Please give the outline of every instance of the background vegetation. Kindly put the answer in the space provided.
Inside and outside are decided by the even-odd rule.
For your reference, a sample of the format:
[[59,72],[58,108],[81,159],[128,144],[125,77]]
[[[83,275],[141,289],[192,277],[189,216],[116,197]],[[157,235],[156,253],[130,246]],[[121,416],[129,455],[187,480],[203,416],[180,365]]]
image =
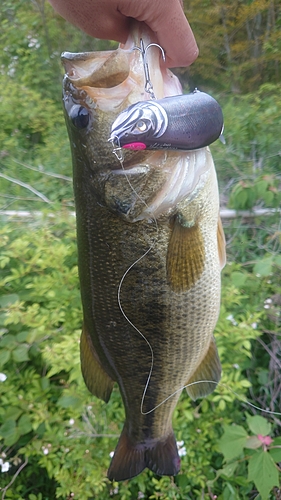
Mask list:
[[[104,476],[122,426],[124,413],[117,387],[107,405],[91,396],[86,389],[80,374],[78,345],[82,318],[77,271],[74,208],[71,181],[71,162],[67,136],[61,109],[61,82],[60,51],[104,50],[117,44],[92,39],[64,22],[44,0],[2,0],[0,14],[0,242],[0,497],[13,500],[92,499],[160,499],[164,500],[213,499],[232,500],[248,498],[280,499],[281,433],[281,338],[281,299],[280,150],[280,89],[281,2],[272,0],[236,1],[206,0],[185,2],[186,11],[201,49],[199,60],[187,71],[178,71],[185,88],[196,86],[215,95],[222,105],[225,117],[225,146],[218,142],[212,148],[218,172],[222,206],[249,212],[224,221],[227,243],[228,263],[224,270],[221,314],[216,330],[217,343],[223,365],[222,383],[213,395],[195,404],[183,393],[174,415],[174,426],[182,459],[181,473],[175,478],[160,478],[147,471],[131,481],[118,484],[108,482]],[[40,211],[41,216],[8,217],[7,210]],[[252,209],[271,208],[268,216],[253,216]]]

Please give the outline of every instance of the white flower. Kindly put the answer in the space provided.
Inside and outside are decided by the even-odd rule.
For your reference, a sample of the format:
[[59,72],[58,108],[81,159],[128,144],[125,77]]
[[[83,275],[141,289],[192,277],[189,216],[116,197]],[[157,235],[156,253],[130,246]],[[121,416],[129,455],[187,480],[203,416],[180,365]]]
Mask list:
[[69,421],[69,425],[72,425],[70,426],[74,425],[75,421],[72,417]]
[[42,447],[43,453],[45,455],[47,455],[49,453],[49,449],[46,447]]
[[109,454],[110,457],[112,458],[114,455],[114,451],[111,451]]
[[251,325],[253,329],[257,329],[257,325],[258,327],[257,322],[253,322]]
[[182,440],[180,441],[178,441],[177,444],[179,456],[181,457],[185,456],[187,452],[186,451],[186,447],[184,445],[184,441]]
[[4,373],[0,373],[0,382],[4,382],[7,378],[7,377]]
[[178,450],[178,453],[180,457],[181,457],[185,456],[187,452],[186,451],[186,447],[184,446]]
[[29,41],[28,46],[30,48],[34,48],[32,47],[39,48],[40,46],[40,44],[36,38],[32,38],[31,36],[28,36]]
[[16,69],[12,67],[9,67],[9,70],[7,71],[7,75],[11,77],[13,77],[15,75]]
[[232,314],[230,314],[225,318],[230,321],[231,321],[231,323],[235,326],[237,326],[238,323],[237,323]]
[[119,490],[118,484],[117,486],[112,489],[110,489],[110,495],[111,497],[117,494],[118,494]]
[[10,466],[9,462],[3,462],[3,460],[4,459],[0,458],[0,462],[1,470],[2,474],[3,472],[7,472],[9,470]]
[[1,471],[3,472],[7,472],[9,470],[10,466],[9,462],[4,462],[2,466],[1,467]]

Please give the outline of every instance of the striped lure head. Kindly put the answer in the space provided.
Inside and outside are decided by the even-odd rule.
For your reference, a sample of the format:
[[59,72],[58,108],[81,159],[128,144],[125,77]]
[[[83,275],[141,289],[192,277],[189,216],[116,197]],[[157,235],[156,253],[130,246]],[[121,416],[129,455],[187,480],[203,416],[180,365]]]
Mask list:
[[131,149],[144,149],[153,141],[163,135],[167,128],[168,124],[168,117],[164,107],[152,100],[150,101],[143,101],[132,105],[119,114],[117,118],[112,125],[111,134],[109,141],[113,141],[117,139],[119,146]]

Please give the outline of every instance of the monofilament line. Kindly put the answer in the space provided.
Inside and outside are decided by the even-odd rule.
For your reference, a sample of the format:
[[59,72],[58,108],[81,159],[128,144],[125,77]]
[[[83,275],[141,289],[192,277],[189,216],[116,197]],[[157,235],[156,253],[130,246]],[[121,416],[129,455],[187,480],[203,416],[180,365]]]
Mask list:
[[[151,361],[150,368],[146,383],[143,392],[141,400],[140,408],[141,414],[145,415],[146,414],[143,410],[145,396],[151,379],[154,363],[154,354],[153,349],[150,343],[143,333],[136,327],[126,314],[122,306],[121,299],[121,289],[124,281],[127,275],[134,266],[147,256],[149,252],[153,249],[156,243],[158,236],[158,226],[157,221],[153,213],[151,213],[151,217],[155,224],[156,232],[156,236],[151,246],[146,250],[144,254],[139,257],[136,261],[132,263],[123,275],[120,281],[118,288],[117,296],[118,304],[120,310],[122,314],[125,319],[132,327],[144,340],[148,346],[150,350],[151,356]],[[148,205],[142,197],[137,193],[135,189],[132,185],[124,168],[123,161],[123,157],[118,157],[119,160],[126,179],[129,185],[132,190],[147,209],[149,209]]]
[[235,391],[225,384],[220,382],[216,382],[212,380],[199,380],[183,386],[175,391],[166,398],[161,402],[149,411],[142,413],[145,415],[152,413],[154,411],[174,396],[179,392],[182,392],[182,390],[197,384],[206,383],[214,384],[216,387],[221,386],[219,387],[223,387],[234,394],[241,402],[248,405],[261,412],[264,412],[272,415],[281,416],[281,412],[276,412],[269,410],[261,408],[248,401],[247,399],[235,392]]
[[132,268],[150,252],[153,247],[151,246],[147,251],[132,264],[130,266],[123,275],[120,281],[118,289],[118,303],[120,310],[122,314],[126,320],[134,329],[145,341],[150,349],[151,357],[151,364],[148,376],[143,393],[141,401],[141,413],[144,414],[143,410],[144,400],[147,390],[151,378],[154,362],[154,355],[152,347],[150,343],[143,333],[136,327],[128,317],[125,312],[122,306],[121,301],[121,289],[123,282],[125,278]]

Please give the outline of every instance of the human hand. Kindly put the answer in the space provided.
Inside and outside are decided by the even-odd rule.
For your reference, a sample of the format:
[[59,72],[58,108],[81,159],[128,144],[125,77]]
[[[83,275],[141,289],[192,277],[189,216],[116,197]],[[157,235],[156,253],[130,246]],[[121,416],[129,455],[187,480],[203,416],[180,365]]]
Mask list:
[[48,0],[57,12],[68,21],[80,28],[89,35],[97,38],[115,40],[125,44],[129,34],[131,18],[145,22],[157,36],[157,42],[165,49],[166,67],[188,66],[198,57],[198,48],[192,31],[182,9],[181,0]]

